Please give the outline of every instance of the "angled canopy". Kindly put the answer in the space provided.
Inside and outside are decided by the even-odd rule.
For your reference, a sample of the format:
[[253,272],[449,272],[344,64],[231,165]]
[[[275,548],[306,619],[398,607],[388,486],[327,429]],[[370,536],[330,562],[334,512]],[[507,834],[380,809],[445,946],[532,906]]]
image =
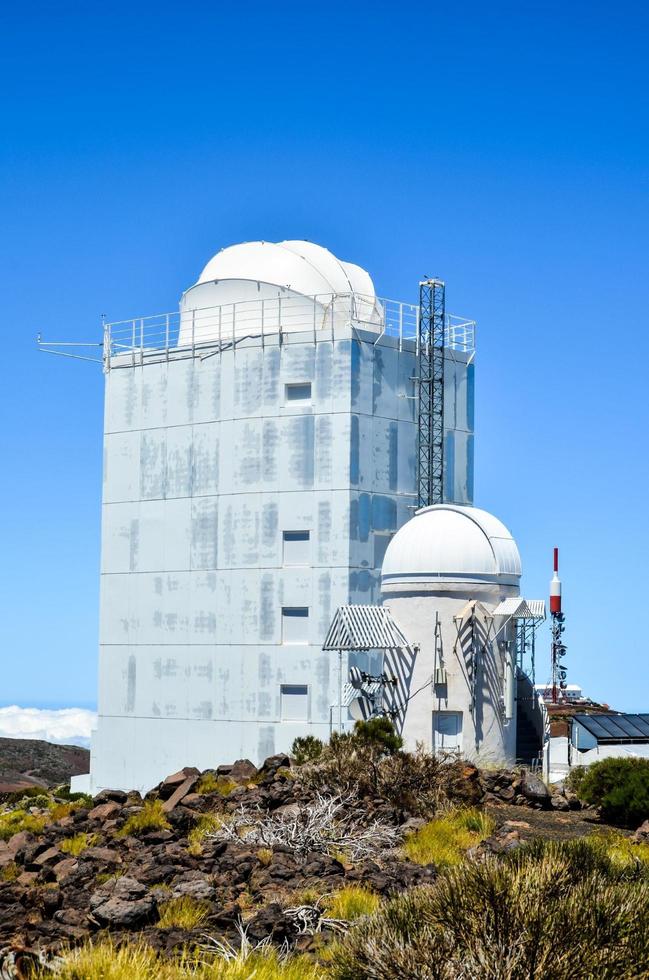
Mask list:
[[544,600],[530,600],[519,597],[509,597],[502,601],[493,611],[492,616],[503,616],[516,619],[545,620],[546,616],[545,604]]
[[323,645],[323,651],[364,651],[373,649],[386,650],[410,647],[409,642],[386,607],[366,605],[347,605],[338,607]]

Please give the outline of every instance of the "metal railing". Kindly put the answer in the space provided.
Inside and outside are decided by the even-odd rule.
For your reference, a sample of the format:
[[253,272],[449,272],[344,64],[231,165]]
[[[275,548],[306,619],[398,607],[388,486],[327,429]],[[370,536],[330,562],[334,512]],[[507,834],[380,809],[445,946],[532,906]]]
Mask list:
[[[104,324],[104,367],[134,363],[169,357],[170,352],[184,352],[191,355],[215,352],[232,347],[246,338],[259,338],[263,347],[266,338],[281,338],[286,333],[307,332],[313,334],[313,340],[333,338],[336,328],[348,326],[370,329],[380,337],[384,335],[398,339],[400,349],[404,341],[418,342],[418,325],[419,309],[417,305],[352,293],[331,293],[307,297],[291,295],[252,300],[199,309],[188,309]],[[475,322],[447,314],[445,330],[445,346],[451,350],[472,354],[475,348]]]

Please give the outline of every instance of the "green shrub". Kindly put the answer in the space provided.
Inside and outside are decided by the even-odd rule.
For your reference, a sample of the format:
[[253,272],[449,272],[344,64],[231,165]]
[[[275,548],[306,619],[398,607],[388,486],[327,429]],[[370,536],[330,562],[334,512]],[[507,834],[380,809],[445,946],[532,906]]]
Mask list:
[[394,980],[411,977],[420,980],[456,980],[460,977],[488,978],[507,980],[573,980],[577,977],[611,979],[649,976],[649,882],[645,871],[617,865],[607,854],[605,841],[584,840],[576,842],[536,842],[506,858],[463,863],[445,871],[433,885],[413,889],[383,905],[377,914],[352,931],[332,952],[332,975],[340,980]]
[[466,765],[461,760],[437,758],[420,746],[413,752],[396,751],[387,755],[382,746],[355,733],[333,733],[331,740],[325,747],[320,758],[300,771],[300,779],[313,789],[346,797],[351,794],[362,797],[380,797],[398,808],[413,814],[428,817],[435,813],[441,802],[454,796],[453,786],[460,782],[466,787],[466,780],[461,776]]
[[359,743],[368,745],[385,754],[390,755],[402,748],[404,739],[396,732],[393,722],[388,718],[384,716],[372,718],[366,721],[356,721],[354,728],[353,736]]
[[649,759],[635,758],[608,758],[589,766],[580,783],[579,796],[586,802],[600,807],[603,820],[623,826],[636,827],[649,817]]
[[579,796],[580,796],[582,783],[585,775],[587,771],[587,767],[583,766],[575,766],[569,772],[564,782],[567,789]]
[[298,737],[293,742],[290,751],[290,755],[295,758],[298,765],[302,765],[308,762],[314,761],[320,757],[324,748],[324,743],[319,739],[311,735]]
[[130,816],[118,833],[118,836],[137,835],[145,833],[152,830],[164,829],[168,829],[170,826],[163,809],[163,803],[159,800],[147,800],[140,811]]
[[69,785],[63,784],[53,789],[52,794],[55,798],[69,802],[75,802],[81,804],[85,807],[90,808],[93,806],[93,799],[91,795],[81,792],[71,792]]

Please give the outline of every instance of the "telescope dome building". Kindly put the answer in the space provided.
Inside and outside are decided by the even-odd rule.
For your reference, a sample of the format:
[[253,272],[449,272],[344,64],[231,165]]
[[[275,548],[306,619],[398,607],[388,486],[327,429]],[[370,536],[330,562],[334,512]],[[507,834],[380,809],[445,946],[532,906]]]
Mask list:
[[[75,780],[75,788],[147,788],[186,764],[204,768],[246,756],[255,762],[290,747],[295,737],[310,734],[327,739],[339,711],[340,687],[335,658],[321,649],[333,614],[341,604],[379,604],[383,555],[395,574],[405,561],[392,537],[410,519],[416,506],[417,438],[418,306],[379,298],[369,273],[312,242],[248,242],[220,250],[182,295],[177,312],[106,324],[104,342],[105,394],[98,725],[92,741],[90,778]],[[459,506],[473,503],[473,323],[450,318],[444,331],[444,499]],[[383,589],[393,588],[386,572]]]
[[396,533],[386,551],[381,576],[382,599],[416,653],[408,682],[402,734],[408,747],[414,748],[419,741],[434,751],[459,751],[466,757],[484,761],[516,760],[516,629],[520,599],[521,562],[516,543],[507,528],[496,517],[476,507],[441,504],[422,509]]

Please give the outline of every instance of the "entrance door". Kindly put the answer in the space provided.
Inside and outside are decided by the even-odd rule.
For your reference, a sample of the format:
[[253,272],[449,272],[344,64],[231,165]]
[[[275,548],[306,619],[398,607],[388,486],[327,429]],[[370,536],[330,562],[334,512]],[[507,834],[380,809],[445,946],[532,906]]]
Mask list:
[[444,711],[434,711],[433,716],[433,751],[455,752],[459,754],[462,749],[462,712]]

